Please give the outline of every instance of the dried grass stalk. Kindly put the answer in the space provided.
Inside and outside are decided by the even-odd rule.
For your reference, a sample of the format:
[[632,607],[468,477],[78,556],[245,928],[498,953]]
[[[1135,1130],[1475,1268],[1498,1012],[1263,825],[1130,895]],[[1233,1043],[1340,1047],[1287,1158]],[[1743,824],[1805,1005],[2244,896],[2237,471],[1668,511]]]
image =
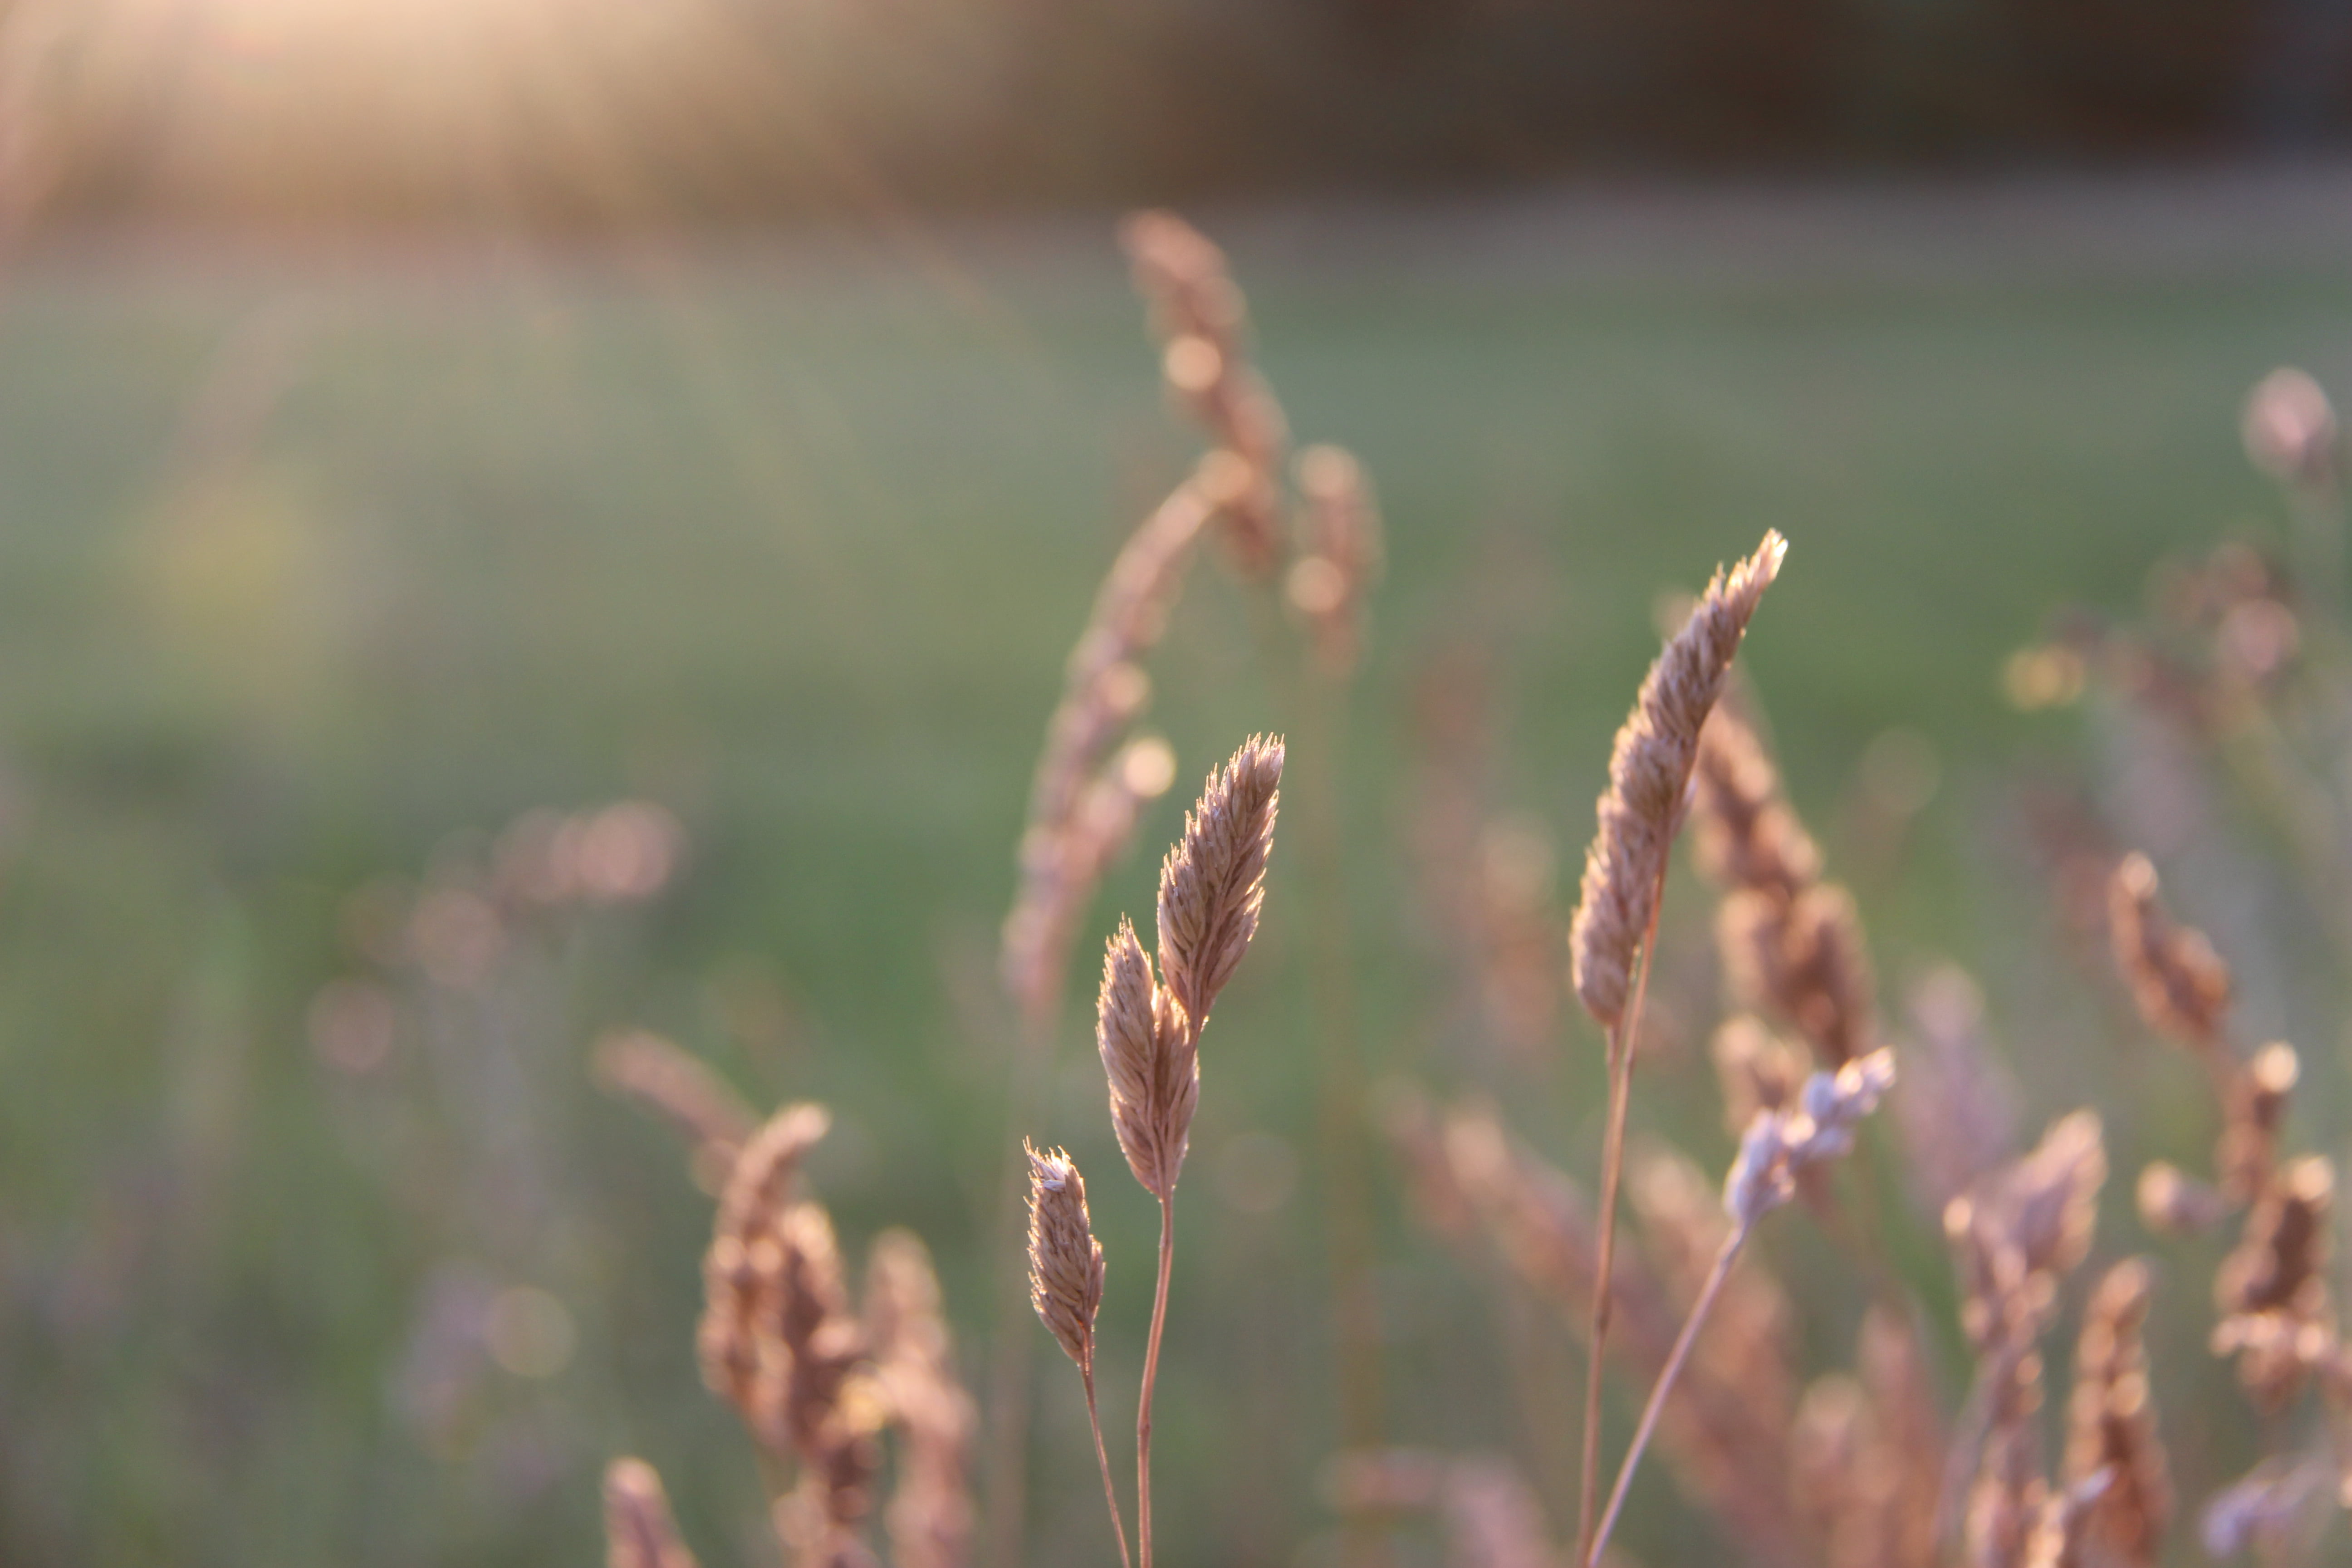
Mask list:
[[1280,478],[1289,433],[1281,407],[1247,358],[1247,310],[1221,249],[1182,219],[1160,210],[1132,215],[1121,227],[1120,239],[1129,257],[1137,288],[1150,305],[1152,331],[1162,346],[1163,371],[1169,389],[1204,429],[1232,469],[1223,515],[1228,545],[1242,568],[1260,577],[1272,572],[1280,557]]
[[803,1102],[782,1108],[745,1143],[722,1190],[715,1216],[713,1241],[704,1259],[705,1308],[698,1331],[698,1353],[706,1385],[733,1405],[757,1436],[773,1425],[761,1411],[762,1362],[776,1353],[773,1326],[782,1259],[773,1234],[793,1190],[803,1158],[829,1128],[830,1115],[822,1106]]
[[1769,531],[1754,554],[1712,580],[1683,626],[1667,644],[1640,688],[1633,711],[1615,739],[1608,785],[1598,805],[1598,830],[1588,854],[1580,902],[1570,931],[1574,986],[1589,1012],[1605,1026],[1614,1027],[1623,1015],[1631,992],[1634,956],[1652,930],[1668,850],[1681,818],[1703,728],[1715,706],[1749,619],[1781,565],[1787,542]]
[[2091,1295],[2075,1353],[2061,1477],[2071,1490],[2105,1475],[2108,1479],[2075,1522],[2080,1538],[2095,1544],[2104,1560],[2133,1568],[2153,1568],[2173,1515],[2174,1500],[2166,1453],[2157,1428],[2143,1331],[2153,1292],[2154,1274],[2145,1258],[2117,1264],[2104,1276]]
[[697,1568],[696,1559],[679,1537],[660,1478],[651,1466],[639,1458],[624,1458],[612,1460],[604,1475],[603,1492],[609,1568]]
[[1591,1542],[1580,1550],[1586,1568],[1597,1568],[1635,1474],[1710,1312],[1721,1296],[1746,1240],[1762,1216],[1793,1196],[1801,1175],[1850,1152],[1859,1122],[1877,1107],[1895,1079],[1893,1053],[1883,1049],[1846,1064],[1834,1074],[1821,1073],[1809,1079],[1795,1109],[1759,1115],[1724,1182],[1723,1204],[1731,1224],[1650,1396]]
[[899,1440],[896,1486],[884,1515],[898,1568],[961,1568],[969,1559],[975,1514],[966,1478],[977,1410],[956,1373],[952,1341],[929,1251],[912,1231],[892,1228],[876,1238],[868,1256],[862,1311],[881,1395]]
[[1034,1030],[1058,1005],[1072,933],[1106,864],[1126,839],[1135,807],[1172,783],[1172,761],[1151,750],[1111,755],[1113,747],[1148,701],[1151,682],[1136,660],[1159,640],[1196,542],[1220,504],[1198,473],[1171,494],[1122,548],[1097,594],[1089,619],[1067,661],[1063,695],[1052,716],[1034,774],[1019,854],[1019,886],[1003,931],[1000,964],[1004,984]]
[[1692,795],[1695,844],[1702,869],[1727,889],[1717,917],[1717,934],[1731,990],[1744,1006],[1768,1009],[1796,1026],[1811,1042],[1822,1066],[1833,1068],[1873,1047],[1873,988],[1867,956],[1851,900],[1842,889],[1820,881],[1821,854],[1783,797],[1765,744],[1747,720],[1727,704],[1717,708],[1702,731]]
[[2117,865],[2108,887],[2109,925],[2115,957],[2144,1020],[2155,1030],[2171,1035],[2214,1062],[2227,1055],[2225,1024],[2231,994],[2231,972],[2201,931],[2176,923],[2161,905],[2157,871],[2146,856],[2133,853]]

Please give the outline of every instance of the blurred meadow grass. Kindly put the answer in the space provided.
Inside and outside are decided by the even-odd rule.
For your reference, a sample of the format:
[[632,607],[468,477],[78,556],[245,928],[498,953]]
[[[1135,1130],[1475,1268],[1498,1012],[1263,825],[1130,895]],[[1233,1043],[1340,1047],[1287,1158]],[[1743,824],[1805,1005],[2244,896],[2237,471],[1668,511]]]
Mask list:
[[[690,1346],[708,1209],[662,1132],[588,1081],[598,1034],[643,1025],[707,1055],[757,1101],[820,1097],[842,1121],[814,1172],[855,1251],[883,1223],[912,1224],[935,1247],[971,1374],[985,1346],[1008,1040],[989,978],[1029,773],[1067,647],[1117,542],[1188,462],[1104,224],[870,242],[346,252],[81,241],[32,257],[0,289],[0,1562],[56,1563],[593,1561],[600,1463],[626,1449],[660,1465],[709,1560],[752,1556],[759,1485],[730,1415],[699,1390]],[[2146,262],[2123,237],[2048,266],[2031,238],[1888,266],[1828,253],[1751,269],[1699,247],[1567,260],[1446,245],[1445,217],[1288,215],[1220,225],[1296,432],[1357,450],[1381,491],[1391,550],[1343,773],[1369,1067],[1459,1079],[1434,1002],[1446,986],[1408,860],[1416,690],[1465,649],[1492,675],[1496,806],[1540,819],[1571,882],[1613,729],[1654,647],[1653,602],[1779,527],[1793,551],[1746,653],[1799,802],[1854,886],[1889,984],[1941,953],[1980,967],[2029,1088],[2095,1091],[2102,1060],[2046,1057],[2054,1018],[2009,1018],[2003,985],[2050,983],[2045,898],[2020,858],[1984,850],[2010,769],[2080,747],[2072,721],[2010,713],[1998,671],[2060,605],[2133,605],[2157,556],[2277,509],[2235,441],[2244,388],[2282,360],[2352,385],[2352,279],[2338,250],[2259,243],[2189,266]],[[1161,1484],[1171,1561],[1279,1561],[1330,1526],[1312,1481],[1331,1444],[1307,1007],[1292,869],[1277,851],[1267,942],[1220,1012],[1198,1131],[1218,1213],[1192,1230],[1161,1391]],[[319,988],[349,972],[352,892],[481,847],[520,812],[637,797],[675,812],[692,847],[663,895],[540,932],[497,995],[416,1002],[515,1070],[522,1096],[420,1068],[412,1035],[368,1074],[322,1060],[304,1022]],[[1518,1443],[1476,1289],[1403,1225],[1382,1182],[1392,1435],[1452,1447]],[[1150,906],[1151,865],[1195,779],[1243,733],[1295,722],[1258,671],[1242,592],[1200,573],[1155,666],[1155,713],[1182,763],[1085,931]],[[553,1293],[577,1341],[551,1376],[476,1368],[452,1417],[417,1414],[436,1303],[520,1285]],[[1035,1562],[1101,1556],[1080,1411],[1056,1377],[1041,1384]],[[1514,1121],[1566,1165],[1589,1167],[1601,1078],[1590,1031],[1566,1018],[1556,1066],[1514,1092]],[[1152,1215],[1107,1183],[1096,1213],[1112,1264],[1106,1354],[1140,1343]],[[1049,1139],[1112,1171],[1097,1070],[1074,1007]],[[1892,837],[1873,827],[1867,756],[1890,730],[1933,795]],[[1723,1151],[1702,1090],[1663,1116],[1688,1147]]]

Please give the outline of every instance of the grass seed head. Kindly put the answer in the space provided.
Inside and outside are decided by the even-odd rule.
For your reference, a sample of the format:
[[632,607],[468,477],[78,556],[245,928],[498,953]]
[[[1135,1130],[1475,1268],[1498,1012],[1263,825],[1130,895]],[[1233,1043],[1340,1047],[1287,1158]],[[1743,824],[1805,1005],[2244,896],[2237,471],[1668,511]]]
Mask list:
[[1764,591],[1777,575],[1787,545],[1778,532],[1768,532],[1755,553],[1726,573],[1719,570],[1681,627],[1654,663],[1613,747],[1607,788],[1597,806],[1597,833],[1588,852],[1580,903],[1570,935],[1575,989],[1587,1009],[1605,1027],[1615,1027],[1628,1002],[1634,954],[1650,930],[1669,847],[1679,824],[1703,728],[1722,689],[1741,639]]
[[1092,1233],[1082,1175],[1064,1150],[1040,1151],[1024,1142],[1029,1165],[1029,1258],[1032,1303],[1041,1320],[1081,1373],[1091,1379],[1096,1319],[1103,1295],[1105,1272],[1102,1250]]

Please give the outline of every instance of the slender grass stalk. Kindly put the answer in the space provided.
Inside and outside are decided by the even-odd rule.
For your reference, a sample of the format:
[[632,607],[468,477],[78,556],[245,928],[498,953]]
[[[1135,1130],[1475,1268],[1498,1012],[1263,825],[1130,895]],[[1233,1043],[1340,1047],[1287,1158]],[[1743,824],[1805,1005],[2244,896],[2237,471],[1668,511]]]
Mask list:
[[1604,1142],[1599,1239],[1597,1245],[1582,1431],[1579,1522],[1579,1562],[1583,1561],[1593,1541],[1593,1513],[1597,1502],[1601,1405],[1605,1347],[1612,1312],[1612,1289],[1616,1228],[1634,1052],[1640,1018],[1644,1005],[1664,882],[1663,866],[1651,900],[1651,919],[1640,947],[1631,1003],[1615,1027],[1609,1049],[1610,1098]]
[[1167,1310],[1173,1247],[1173,1189],[1160,1197],[1161,1221],[1157,1280],[1139,1398],[1137,1432],[1138,1516],[1140,1568],[1151,1568],[1153,1558],[1151,1457],[1153,1398]]
[[1089,1366],[1082,1369],[1089,1421],[1107,1502],[1117,1537],[1123,1568],[1132,1568],[1132,1559],[1120,1506],[1116,1495],[1098,1414],[1095,1380]]
[[1618,1472],[1606,1508],[1589,1544],[1580,1549],[1579,1560],[1584,1568],[1595,1568],[1620,1516],[1633,1478],[1651,1441],[1666,1402],[1750,1232],[1752,1223],[1739,1223],[1727,1234],[1654,1386]]

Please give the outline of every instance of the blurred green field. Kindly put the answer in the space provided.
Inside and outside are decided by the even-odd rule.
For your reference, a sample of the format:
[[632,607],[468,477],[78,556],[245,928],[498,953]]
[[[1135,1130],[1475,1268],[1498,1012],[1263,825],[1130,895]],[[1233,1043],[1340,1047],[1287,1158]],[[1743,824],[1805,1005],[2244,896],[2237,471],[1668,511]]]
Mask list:
[[[985,1336],[1007,1039],[987,981],[1031,764],[1067,647],[1119,537],[1188,463],[1107,229],[1070,225],[868,240],[659,243],[584,256],[490,244],[376,252],[76,240],[34,255],[0,284],[0,1557],[30,1564],[536,1563],[597,1560],[596,1473],[611,1453],[640,1451],[667,1474],[706,1563],[759,1562],[759,1475],[730,1416],[699,1389],[690,1348],[708,1209],[663,1131],[589,1084],[589,1047],[608,1027],[645,1025],[704,1053],[756,1099],[824,1098],[842,1123],[814,1170],[854,1258],[882,1225],[912,1224],[936,1248],[974,1377]],[[1985,840],[2018,759],[2076,753],[2074,721],[2008,712],[1998,668],[2063,604],[2132,606],[2157,556],[2278,509],[2235,438],[2244,389],[2281,361],[2352,387],[2352,258],[2297,228],[2176,256],[2081,216],[2079,245],[2034,218],[1929,232],[1869,205],[1757,262],[1676,231],[1562,252],[1443,215],[1248,215],[1223,226],[1295,431],[1360,452],[1382,496],[1391,555],[1342,773],[1370,1070],[1510,1085],[1513,1120],[1576,1171],[1591,1167],[1596,1070],[1581,1020],[1564,1020],[1557,1068],[1520,1078],[1451,1050],[1441,949],[1413,902],[1414,696],[1449,659],[1491,669],[1493,804],[1550,826],[1569,899],[1611,734],[1653,649],[1652,604],[1777,526],[1793,548],[1747,655],[1803,806],[1859,893],[1889,983],[1939,953],[1982,964],[2005,1026],[2000,965],[2047,944],[2043,891]],[[1161,1413],[1170,1562],[1289,1562],[1331,1526],[1312,1484],[1332,1431],[1297,877],[1279,848],[1267,934],[1213,1027]],[[321,1059],[304,1019],[320,985],[366,966],[350,947],[353,890],[472,854],[520,812],[628,797],[676,812],[692,849],[660,899],[525,933],[499,986],[477,995],[411,986],[391,1059],[356,1075]],[[1380,1197],[1394,1435],[1443,1447],[1522,1447],[1478,1289],[1408,1228],[1384,1177]],[[1261,668],[1247,597],[1206,561],[1158,659],[1155,712],[1192,782],[1247,731],[1297,722]],[[1148,1202],[1118,1174],[1077,1007],[1050,1125],[1090,1171],[1111,1272],[1105,1416],[1122,1426],[1150,1284]],[[1042,1342],[1034,1563],[1104,1558],[1076,1385]],[[577,1340],[552,1376],[519,1376],[464,1350],[465,1301],[519,1284],[554,1294]],[[1941,787],[1892,842],[1857,807],[1861,760],[1889,730],[1923,739]],[[1307,1168],[1288,1203],[1221,1202],[1220,1156],[1244,1131],[1279,1138]],[[1087,929],[1145,909],[1175,799],[1162,800]],[[2083,1092],[2098,1059],[2024,1062],[2028,1085]],[[1700,1546],[1657,1482],[1640,1539]],[[1661,1117],[1718,1163],[1709,1110]],[[1895,260],[1845,246],[1855,226],[1907,247]]]

